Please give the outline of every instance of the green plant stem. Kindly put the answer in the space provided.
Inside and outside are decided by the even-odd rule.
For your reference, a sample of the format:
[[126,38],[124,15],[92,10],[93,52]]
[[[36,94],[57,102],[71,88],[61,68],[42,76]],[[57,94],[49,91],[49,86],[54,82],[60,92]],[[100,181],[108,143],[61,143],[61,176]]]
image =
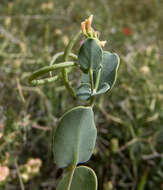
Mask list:
[[[94,82],[93,75],[93,71],[90,67],[89,72],[89,74],[91,86],[91,92],[93,95],[94,89]],[[90,104],[89,104],[92,108],[94,106],[95,96],[92,96],[90,100]]]
[[71,186],[74,173],[76,167],[76,163],[72,164],[69,168],[69,174],[68,181],[66,185],[66,189],[64,190],[70,190]]
[[144,190],[145,188],[145,187],[147,180],[148,174],[147,170],[145,170],[140,180],[140,184],[139,182],[137,190]]
[[64,61],[68,61],[67,60],[72,49],[72,48],[82,33],[83,32],[79,31],[70,42],[66,48],[64,54]]
[[93,93],[94,89],[94,84],[93,75],[93,71],[90,67],[89,71],[89,75],[91,86],[91,93]]
[[[51,63],[50,61],[50,66],[54,64],[58,58],[64,55],[64,52],[58,52],[60,53],[56,53],[52,58]],[[77,55],[76,55],[72,53],[70,53],[69,56],[71,57],[75,60],[77,60]],[[52,78],[52,71],[50,71],[50,75]]]
[[[82,32],[80,30],[70,42],[66,48],[63,56],[63,60],[66,61],[67,61],[70,53],[72,49],[72,48],[80,36]],[[62,75],[64,82],[64,84],[68,91],[72,96],[76,98],[76,96],[75,92],[71,86],[69,82],[68,77],[67,69],[65,68],[63,68],[62,71]]]
[[58,75],[53,77],[41,79],[33,80],[32,79],[31,84],[35,86],[42,85],[47,83],[51,83],[56,81],[59,77]]
[[51,78],[39,79],[38,81],[37,77],[38,77],[44,74],[49,72],[50,71],[51,71],[62,68],[75,66],[75,63],[73,62],[61,62],[63,63],[59,63],[51,66],[47,66],[40,69],[34,72],[29,78],[29,83],[33,83],[37,85],[39,84],[39,80],[41,84],[42,84],[45,82],[43,81],[48,82],[48,79],[50,83],[51,82],[57,80],[58,77],[56,76]]
[[97,92],[99,85],[99,83],[101,75],[101,67],[98,72],[95,84],[95,89]]
[[93,107],[95,102],[95,96],[92,96],[90,100],[89,106]]

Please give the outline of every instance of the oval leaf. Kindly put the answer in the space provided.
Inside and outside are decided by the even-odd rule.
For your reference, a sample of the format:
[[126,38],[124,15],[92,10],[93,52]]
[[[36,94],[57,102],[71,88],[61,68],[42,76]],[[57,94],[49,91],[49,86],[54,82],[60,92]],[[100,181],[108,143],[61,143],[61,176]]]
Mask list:
[[110,90],[113,86],[116,80],[117,71],[119,66],[119,56],[117,54],[108,52],[107,51],[103,51],[103,59],[101,64],[102,66],[101,75],[99,85],[99,89],[102,88],[103,84],[105,83],[109,84],[110,88]]
[[[81,166],[76,168],[74,173],[71,185],[70,190],[97,190],[97,178],[95,173],[91,168],[83,166]],[[68,175],[69,174],[65,175],[58,185],[57,188],[57,190],[64,190],[66,189],[66,185],[68,180]]]
[[[101,75],[97,92],[90,95],[89,97],[87,96],[88,100],[91,96],[99,95],[97,94],[102,94],[112,89],[116,80],[117,72],[119,65],[119,56],[117,54],[108,52],[107,51],[103,51],[103,57],[102,61],[100,65],[102,67],[101,70]],[[89,74],[82,73],[81,82],[81,87],[83,83],[88,83],[90,84]],[[95,84],[98,72],[98,69],[95,69],[97,70],[93,72],[94,84]]]
[[78,57],[79,63],[81,67],[81,68],[84,72],[88,72],[89,68],[92,68],[94,70],[98,68],[102,60],[102,49],[97,43],[95,39],[89,38],[82,44],[82,45],[79,51]]
[[84,107],[81,106],[74,108],[66,113],[64,115],[59,123],[54,136],[54,155],[56,163],[59,167],[66,167],[74,163],[78,163],[85,162],[90,159],[91,155],[92,155],[95,144],[96,136],[97,136],[97,132],[94,121],[94,115],[91,107]]

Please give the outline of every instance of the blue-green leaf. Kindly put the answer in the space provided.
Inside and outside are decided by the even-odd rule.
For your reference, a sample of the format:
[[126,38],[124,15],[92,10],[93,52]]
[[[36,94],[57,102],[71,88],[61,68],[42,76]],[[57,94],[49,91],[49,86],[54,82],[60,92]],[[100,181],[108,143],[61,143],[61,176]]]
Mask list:
[[81,68],[84,72],[88,72],[88,71],[90,68],[94,70],[96,70],[99,66],[102,60],[102,49],[98,44],[96,40],[92,38],[87,38],[89,39],[86,39],[84,43],[82,45],[79,51],[78,57],[79,63],[81,67]]
[[[97,178],[95,173],[91,168],[84,166],[80,166],[76,168],[73,176],[71,185],[70,190],[97,190]],[[68,172],[62,179],[58,185],[57,188],[57,190],[64,190],[66,189],[66,185],[68,181],[68,174],[69,176]]]
[[78,99],[84,100],[88,100],[90,98],[91,94],[91,88],[89,83],[80,83],[82,84],[78,87],[76,95],[78,95],[76,96],[80,98]]
[[119,56],[117,54],[108,52],[107,51],[103,51],[103,59],[101,64],[102,66],[101,75],[99,84],[99,88],[101,88],[105,82],[106,83],[109,84],[110,88],[110,91],[113,86],[116,80],[117,72],[119,65]]
[[91,107],[86,107],[81,106],[74,108],[71,110],[64,114],[59,123],[54,136],[54,157],[57,165],[62,168],[73,164],[74,163],[80,163],[85,162],[90,159],[91,155],[92,155],[95,144],[96,136],[97,136],[97,132],[94,121],[94,115]]
[[100,86],[102,87],[96,92],[91,95],[93,96],[99,95],[105,93],[110,89],[110,86],[106,83],[102,83],[104,84]]

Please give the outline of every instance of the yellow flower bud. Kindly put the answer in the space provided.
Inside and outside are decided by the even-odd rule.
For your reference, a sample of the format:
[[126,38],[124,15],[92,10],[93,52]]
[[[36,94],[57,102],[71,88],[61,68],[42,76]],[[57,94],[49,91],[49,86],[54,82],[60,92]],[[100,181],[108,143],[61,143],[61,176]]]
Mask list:
[[101,47],[104,47],[106,43],[106,41],[100,41],[99,44]]
[[86,29],[85,22],[84,20],[81,24],[81,29],[83,34],[86,35]]

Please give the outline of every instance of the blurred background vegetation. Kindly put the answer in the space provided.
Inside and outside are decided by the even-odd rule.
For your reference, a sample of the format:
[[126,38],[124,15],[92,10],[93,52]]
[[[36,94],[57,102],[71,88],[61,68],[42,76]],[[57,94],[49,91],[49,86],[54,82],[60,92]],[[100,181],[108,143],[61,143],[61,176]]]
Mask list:
[[[96,171],[99,182],[99,190],[163,190],[163,70],[163,65],[160,60],[163,41],[163,32],[161,24],[163,20],[162,9],[163,11],[162,1],[156,0],[139,0],[135,1],[127,0],[99,0],[90,1],[86,0],[79,1],[53,0],[0,0],[0,190],[54,190],[63,171],[57,168],[53,160],[52,149],[52,134],[61,115],[68,109],[80,104],[80,101],[74,101],[64,89],[62,81],[38,87],[29,86],[27,79],[30,73],[49,64],[52,57],[56,52],[63,51],[69,41],[80,29],[80,23],[91,14],[95,15],[93,27],[102,33],[100,39],[108,41],[105,49],[119,54],[121,59],[117,82],[111,93],[105,95],[98,99],[95,108],[95,116],[98,132],[98,137],[94,154],[90,161],[86,163]],[[78,73],[71,77],[72,83],[79,80]],[[79,48],[78,43],[72,52],[77,53]]]

